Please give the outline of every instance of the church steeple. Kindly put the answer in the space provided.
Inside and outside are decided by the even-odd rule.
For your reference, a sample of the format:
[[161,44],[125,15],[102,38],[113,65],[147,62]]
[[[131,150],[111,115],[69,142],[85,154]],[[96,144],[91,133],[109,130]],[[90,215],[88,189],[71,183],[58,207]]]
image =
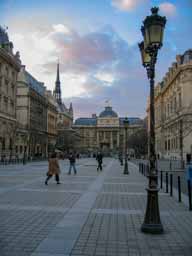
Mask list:
[[73,118],[73,108],[72,103],[70,103],[69,112]]
[[57,64],[57,75],[56,82],[59,82],[60,84],[60,79],[59,66],[59,61]]
[[60,78],[59,65],[59,61],[57,64],[57,73],[55,85],[55,89],[53,93],[53,94],[56,99],[58,103],[58,104],[62,104],[61,97],[61,93]]

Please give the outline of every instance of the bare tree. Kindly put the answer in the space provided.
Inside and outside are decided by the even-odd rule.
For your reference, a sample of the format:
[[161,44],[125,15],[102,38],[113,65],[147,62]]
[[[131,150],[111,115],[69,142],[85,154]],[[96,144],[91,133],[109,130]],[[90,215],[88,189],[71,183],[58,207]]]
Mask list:
[[58,134],[56,145],[56,148],[64,152],[64,151],[69,152],[72,148],[73,150],[77,147],[76,146],[78,139],[78,134],[72,129],[66,129],[64,130],[60,130]]
[[139,129],[134,133],[128,137],[128,148],[130,148],[134,149],[136,156],[146,155],[148,151],[148,134],[146,129],[144,128],[140,128],[142,129]]
[[[176,121],[178,124],[176,129],[172,129],[171,132],[174,137],[178,137],[179,139],[180,161],[181,159],[181,168],[184,168],[184,162],[183,147],[184,149],[183,142],[184,138],[192,134],[192,103],[187,107],[180,108],[176,111],[175,116],[175,117],[172,121],[172,122],[174,125]],[[172,126],[170,125],[171,126],[167,126],[167,128]]]

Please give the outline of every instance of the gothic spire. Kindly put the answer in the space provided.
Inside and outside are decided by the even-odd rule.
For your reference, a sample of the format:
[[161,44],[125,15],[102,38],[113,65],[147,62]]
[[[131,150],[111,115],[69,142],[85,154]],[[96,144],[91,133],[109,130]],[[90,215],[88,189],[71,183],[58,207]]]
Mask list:
[[61,97],[61,93],[60,78],[59,65],[59,61],[57,64],[57,73],[55,85],[55,89],[53,95],[54,93],[54,96],[56,99],[58,103],[58,104],[62,104]]
[[56,82],[59,82],[60,84],[60,80],[59,67],[59,62],[58,60],[57,67],[57,73]]
[[69,112],[73,117],[73,108],[72,103],[70,103]]

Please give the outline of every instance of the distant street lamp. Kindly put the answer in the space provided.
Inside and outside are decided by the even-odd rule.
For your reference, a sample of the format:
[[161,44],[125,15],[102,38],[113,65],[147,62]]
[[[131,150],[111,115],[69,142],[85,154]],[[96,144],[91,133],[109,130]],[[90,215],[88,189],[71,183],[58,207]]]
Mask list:
[[123,122],[124,123],[125,133],[125,155],[124,153],[125,157],[124,172],[125,175],[128,175],[129,173],[128,167],[127,156],[127,147],[128,149],[127,144],[127,132],[129,124],[129,121],[127,117],[126,117]]
[[142,232],[157,234],[163,233],[163,227],[161,223],[160,216],[158,198],[158,186],[157,182],[158,180],[158,176],[156,166],[155,141],[155,125],[154,102],[154,86],[155,70],[155,66],[157,58],[158,50],[162,47],[163,35],[164,30],[166,22],[166,18],[158,15],[158,7],[151,8],[152,15],[146,17],[141,28],[141,31],[144,38],[144,41],[139,44],[143,66],[146,68],[148,77],[150,81],[150,127],[149,150],[149,159],[150,163],[149,178],[149,182],[147,190],[147,205],[144,222],[141,228]]
[[28,134],[23,134],[24,147],[23,160],[23,165],[25,165],[27,160],[27,154],[28,140]]

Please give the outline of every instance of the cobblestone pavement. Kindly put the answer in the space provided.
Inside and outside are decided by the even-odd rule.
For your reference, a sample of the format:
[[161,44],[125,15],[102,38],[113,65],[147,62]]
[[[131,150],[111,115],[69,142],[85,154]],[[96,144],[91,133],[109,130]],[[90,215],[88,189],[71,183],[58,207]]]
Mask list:
[[154,256],[163,255],[192,256],[192,212],[189,212],[186,206],[167,194],[163,190],[159,192],[159,201],[162,221],[165,233],[161,235],[153,235],[141,233],[140,229],[144,216],[146,204],[146,193],[147,179],[139,173],[138,169],[134,164],[129,162],[129,175],[123,175],[123,168],[116,159],[104,159],[105,166],[103,172],[96,172],[96,164],[94,159],[79,159],[78,164],[78,175],[67,175],[68,167],[67,160],[59,162],[62,170],[61,180],[62,184],[58,185],[51,179],[48,186],[44,185],[45,174],[47,170],[47,162],[33,163],[26,165],[0,167],[0,256],[93,256],[121,256],[125,255],[136,256],[150,255]]

